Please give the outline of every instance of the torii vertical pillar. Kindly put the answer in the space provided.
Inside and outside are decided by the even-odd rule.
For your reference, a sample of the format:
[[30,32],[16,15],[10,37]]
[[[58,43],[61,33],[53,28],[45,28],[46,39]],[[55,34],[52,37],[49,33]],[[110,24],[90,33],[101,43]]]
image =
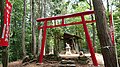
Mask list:
[[94,50],[92,46],[92,42],[88,31],[88,28],[87,28],[84,16],[83,14],[81,17],[82,18],[83,26],[85,33],[86,38],[88,45],[88,46],[91,56],[94,66],[98,66],[97,60],[96,59]]
[[[43,34],[42,43],[40,55],[39,59],[39,63],[42,63],[44,48],[45,48],[46,36],[47,28],[51,28],[63,26],[74,25],[79,24],[83,24],[84,29],[86,38],[88,44],[89,50],[91,54],[92,59],[94,66],[98,66],[98,65],[95,55],[94,50],[92,46],[92,41],[91,41],[89,33],[87,28],[86,23],[95,22],[95,20],[93,21],[87,21],[84,19],[84,15],[94,14],[93,13],[95,12],[93,11],[88,11],[86,12],[78,13],[70,15],[61,16],[57,16],[48,18],[38,18],[37,21],[39,22],[44,21],[44,25],[40,27],[39,28],[39,29],[43,29],[44,30]],[[82,20],[81,22],[77,22],[67,23],[65,25],[64,20],[66,18],[76,17],[79,16],[83,19]],[[47,25],[47,21],[54,20],[59,20],[57,19],[62,19],[62,23],[57,25]]]
[[43,30],[44,30],[42,35],[43,35],[41,48],[39,60],[39,63],[42,63],[43,55],[45,46],[46,38],[47,26],[47,21],[48,20],[44,21],[44,26]]

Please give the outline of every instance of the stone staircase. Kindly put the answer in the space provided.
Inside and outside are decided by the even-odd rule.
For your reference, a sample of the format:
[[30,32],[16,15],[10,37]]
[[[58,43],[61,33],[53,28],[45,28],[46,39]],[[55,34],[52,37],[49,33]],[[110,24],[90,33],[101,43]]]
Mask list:
[[59,65],[59,67],[76,67],[75,61],[73,60],[62,60]]

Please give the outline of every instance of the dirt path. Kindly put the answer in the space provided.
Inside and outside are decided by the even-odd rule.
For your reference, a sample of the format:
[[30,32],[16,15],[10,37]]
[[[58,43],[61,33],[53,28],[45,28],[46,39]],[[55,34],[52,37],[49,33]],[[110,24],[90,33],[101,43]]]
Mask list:
[[[35,63],[31,63],[33,64],[29,64],[23,67],[59,67],[59,64],[57,63],[51,64],[49,63],[38,65]],[[87,65],[84,65],[76,64],[76,67],[96,67],[93,65],[89,65],[91,64]],[[99,67],[105,67],[103,65],[99,65]],[[66,66],[65,65],[65,67],[66,67]],[[68,66],[67,65],[67,67],[68,67]]]
[[[35,63],[31,63],[24,66],[21,66],[23,65],[19,62],[21,61],[17,62],[19,61],[15,62],[13,64],[13,62],[9,64],[9,67],[58,67],[59,64],[55,63],[54,64],[48,63],[43,64],[39,65]],[[84,65],[76,64],[76,67],[96,67],[92,65]],[[105,67],[102,65],[98,66],[101,67]],[[1,67],[2,67],[1,63],[0,66]]]

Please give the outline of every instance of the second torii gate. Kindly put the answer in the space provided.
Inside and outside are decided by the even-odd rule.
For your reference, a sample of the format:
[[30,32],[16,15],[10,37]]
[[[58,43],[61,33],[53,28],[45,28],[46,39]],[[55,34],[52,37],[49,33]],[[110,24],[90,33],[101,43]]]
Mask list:
[[[47,28],[51,28],[63,26],[75,25],[79,24],[83,24],[83,26],[86,38],[88,45],[89,50],[91,55],[94,66],[98,66],[98,63],[95,56],[94,50],[92,46],[92,42],[89,34],[88,29],[86,25],[86,23],[93,23],[96,21],[94,20],[88,20],[90,21],[85,20],[85,17],[83,16],[88,15],[94,14],[94,11],[85,11],[87,12],[83,12],[69,15],[59,16],[52,17],[46,18],[39,18],[38,17],[37,22],[39,22],[43,21],[44,23],[44,25],[43,26],[39,26],[38,29],[40,30],[41,29],[45,30],[43,32],[42,44],[40,53],[39,62],[40,63],[42,63],[44,48],[46,40],[46,36]],[[77,22],[73,22],[65,24],[64,20],[67,18],[74,18],[75,17],[80,17],[81,19],[81,21]],[[52,21],[50,20],[61,20],[61,24],[55,25],[47,25],[48,21]]]

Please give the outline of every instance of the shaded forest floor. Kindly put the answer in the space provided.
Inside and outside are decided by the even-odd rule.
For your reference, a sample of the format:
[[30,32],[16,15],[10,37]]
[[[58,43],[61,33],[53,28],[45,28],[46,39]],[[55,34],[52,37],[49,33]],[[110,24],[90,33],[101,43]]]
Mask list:
[[[30,64],[23,67],[71,67],[69,66],[59,66],[59,64],[46,64],[38,65],[34,64]],[[77,63],[75,67],[96,67],[93,65],[89,65],[91,64],[87,65],[83,65],[78,64]],[[99,67],[105,67],[103,65],[99,65]],[[72,67],[74,67],[73,65]]]
[[[8,67],[95,67],[92,62],[91,58],[86,57],[86,56],[81,57],[74,59],[76,58],[72,59],[65,59],[52,55],[47,55],[45,56],[44,56],[43,60],[43,64],[38,64],[37,62],[37,58],[30,60],[30,59],[26,57],[26,59],[12,62],[9,63]],[[100,62],[101,60],[100,61],[101,57],[98,55],[97,54],[97,59],[99,57],[98,61]],[[102,64],[100,65],[98,66],[100,67],[104,67],[104,65]],[[69,66],[68,62],[69,63],[74,65],[73,66]],[[66,66],[61,66],[61,65],[65,65]],[[2,67],[2,65],[0,65],[0,67]],[[26,60],[25,61],[25,62],[22,61]],[[64,63],[63,61],[64,59]]]
[[[61,60],[57,60],[59,61],[52,60],[52,57],[51,59],[48,55],[46,58],[48,59],[45,59],[44,57],[43,62],[42,64],[37,63],[37,59],[30,60],[26,62],[22,63],[24,61],[22,60],[11,62],[9,63],[8,67],[95,67],[97,66],[94,66],[91,62],[93,61],[91,60],[90,59],[88,63],[84,63],[82,62],[81,64],[81,60],[83,60],[83,57],[82,59],[78,59],[80,60],[78,61],[74,59],[75,60],[71,59],[76,62],[72,63],[76,66],[68,66],[70,65],[64,64],[63,65],[68,65],[67,66],[59,66],[62,65],[61,62],[63,61]],[[104,64],[100,64],[98,67],[104,67]],[[1,63],[0,66],[1,67],[3,67]],[[85,58],[84,59],[85,61]],[[67,61],[68,61],[68,60],[67,59]],[[79,63],[79,61],[80,61],[80,62]],[[119,61],[119,63],[120,63],[120,62]],[[82,63],[83,63],[83,64],[82,65]]]
[[[69,59],[65,60],[67,59],[62,59],[52,55],[47,55],[49,56],[45,56],[43,60],[43,64],[36,63],[37,61],[37,59],[30,60],[23,63],[22,64],[23,60],[12,62],[10,62],[8,67],[95,67],[92,63],[91,64],[92,60],[86,57],[79,58],[75,59]],[[102,64],[100,65],[98,66],[100,67],[104,67],[104,65]],[[69,65],[73,65],[74,66],[69,66]],[[1,64],[0,67],[2,67]],[[56,59],[58,60],[55,60]]]
[[[58,66],[61,65],[57,62],[53,63],[49,63],[37,64],[36,62],[28,63],[27,64],[23,66],[24,65],[20,62],[22,61],[17,61],[9,63],[9,66],[7,67],[69,67],[71,66]],[[88,64],[84,65],[78,64],[74,64],[76,65],[71,67],[95,67],[93,64]],[[103,65],[99,65],[99,67],[105,67]]]

